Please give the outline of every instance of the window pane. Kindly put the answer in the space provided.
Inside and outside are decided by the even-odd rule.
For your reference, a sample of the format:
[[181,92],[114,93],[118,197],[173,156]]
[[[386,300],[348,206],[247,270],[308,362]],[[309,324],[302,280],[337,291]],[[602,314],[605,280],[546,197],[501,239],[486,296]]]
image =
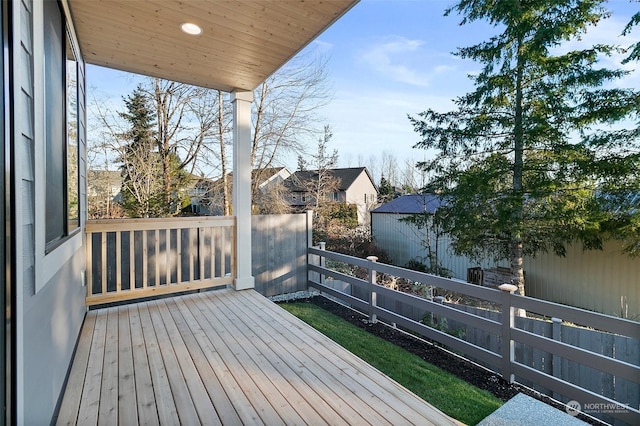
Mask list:
[[79,191],[78,146],[78,86],[77,81],[78,71],[77,64],[71,43],[67,35],[67,51],[66,68],[67,124],[67,217],[68,225],[67,232],[70,232],[79,227]]
[[64,45],[65,41],[63,20],[57,2],[44,1],[44,47],[45,77],[45,93],[46,177],[46,205],[45,216],[46,240],[47,244],[57,241],[65,235],[66,190],[65,151],[66,144],[64,87],[66,78],[64,71]]

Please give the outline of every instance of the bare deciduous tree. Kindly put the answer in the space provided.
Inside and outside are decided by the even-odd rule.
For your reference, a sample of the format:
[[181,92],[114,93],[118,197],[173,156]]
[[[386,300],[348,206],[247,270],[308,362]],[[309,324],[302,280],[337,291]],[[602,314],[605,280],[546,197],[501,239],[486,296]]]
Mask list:
[[323,137],[319,138],[316,153],[311,156],[310,166],[314,168],[312,178],[305,182],[306,187],[305,191],[313,196],[314,206],[316,210],[332,200],[332,194],[337,190],[338,184],[337,178],[334,176],[333,171],[337,164],[338,158],[338,153],[335,149],[331,152],[328,152],[328,143],[332,137],[332,133],[330,128],[327,124],[324,128],[324,133]]
[[[219,94],[215,91],[185,84],[155,78],[147,80],[145,87],[149,96],[155,103],[157,121],[156,144],[161,163],[163,190],[166,202],[170,203],[172,194],[174,190],[172,182],[175,169],[193,172],[196,166],[198,156],[204,143],[215,135],[219,122],[218,118],[219,110],[218,106]],[[171,164],[173,158],[178,158],[179,163],[175,165]]]
[[309,54],[296,57],[257,88],[254,93],[253,135],[251,160],[255,175],[253,183],[252,193],[256,195],[258,191],[257,187],[263,180],[260,172],[283,162],[286,155],[304,153],[304,140],[317,132],[318,111],[329,102],[330,96],[327,86],[326,59]]

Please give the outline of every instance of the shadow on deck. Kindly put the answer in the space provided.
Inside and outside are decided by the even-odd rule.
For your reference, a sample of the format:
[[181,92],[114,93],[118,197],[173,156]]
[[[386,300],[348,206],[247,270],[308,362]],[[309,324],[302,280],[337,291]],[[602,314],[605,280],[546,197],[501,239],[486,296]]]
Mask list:
[[92,311],[87,314],[57,420],[57,424],[232,424],[353,424],[433,424],[444,425],[457,423],[389,378],[253,290],[237,291],[224,289]]

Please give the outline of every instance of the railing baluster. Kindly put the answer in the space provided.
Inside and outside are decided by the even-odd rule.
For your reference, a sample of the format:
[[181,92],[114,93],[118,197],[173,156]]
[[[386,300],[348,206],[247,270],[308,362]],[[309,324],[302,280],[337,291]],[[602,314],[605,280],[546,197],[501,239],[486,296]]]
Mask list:
[[129,232],[129,290],[135,290],[135,256],[134,249],[135,231],[131,230]]
[[156,288],[160,286],[160,264],[159,260],[160,254],[160,246],[159,229],[154,229],[155,245],[154,257],[155,275],[155,286]]
[[115,235],[116,239],[115,241],[116,255],[116,263],[115,267],[116,281],[116,292],[119,293],[121,292],[122,283],[121,270],[121,262],[122,258],[121,247],[121,231],[116,231]]
[[204,243],[205,237],[204,228],[199,227],[201,228],[197,228],[198,240],[198,252],[199,272],[200,270],[199,279],[204,281],[204,268],[205,264],[204,253]]
[[[229,246],[231,261],[231,274],[233,274],[237,271],[236,266],[238,261],[237,254],[238,243],[236,240],[236,227],[237,225],[234,218],[233,225],[222,228],[226,234],[224,235],[231,234],[225,240]],[[221,275],[220,279],[226,277],[226,272]]]
[[[220,249],[220,256],[219,260],[220,264],[220,277],[224,277],[226,274],[226,261],[228,254],[232,263],[235,261],[235,255],[229,251],[229,247],[226,242],[228,241],[226,237],[230,234],[235,235],[233,232],[229,232],[229,228],[221,228],[217,230]],[[234,268],[234,266],[231,267]]]
[[143,229],[142,234],[142,243],[143,247],[142,254],[142,266],[143,270],[142,277],[142,288],[145,289],[147,288],[148,276],[148,246],[147,237],[148,231]]
[[211,258],[211,279],[217,278],[216,277],[216,247],[217,249],[216,238],[217,233],[216,228],[211,227],[211,247],[209,247],[209,251],[210,251],[209,255]]
[[182,228],[178,228],[176,231],[176,235],[177,257],[177,269],[176,284],[181,284],[182,280]]
[[194,249],[193,232],[193,228],[189,228],[187,232],[188,232],[188,236],[189,256],[189,281],[193,281],[194,279]]
[[165,266],[166,286],[171,284],[171,269],[172,264],[171,259],[171,228],[166,228],[165,231],[165,251],[166,257],[165,262]]
[[101,277],[102,293],[105,294],[107,293],[107,268],[108,270],[107,263],[107,243],[106,239],[107,233],[103,231],[101,234],[101,267],[102,265]]

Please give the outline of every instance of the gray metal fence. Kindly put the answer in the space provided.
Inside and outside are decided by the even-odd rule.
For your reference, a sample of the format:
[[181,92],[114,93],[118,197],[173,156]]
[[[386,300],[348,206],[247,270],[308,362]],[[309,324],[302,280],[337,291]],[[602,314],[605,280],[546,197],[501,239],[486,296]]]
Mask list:
[[[309,270],[319,275],[320,279],[309,278],[309,285],[347,303],[370,316],[374,320],[380,319],[434,340],[499,373],[507,380],[514,381],[533,387],[563,402],[578,401],[585,413],[613,424],[640,424],[640,354],[639,349],[640,323],[528,297],[435,276],[314,248],[310,248],[309,253],[320,258],[367,269],[369,280],[364,280],[318,265],[309,265]],[[496,307],[497,312],[471,307],[452,306],[390,289],[376,284],[379,272],[484,301]],[[536,314],[539,319],[516,316],[518,308]]]

